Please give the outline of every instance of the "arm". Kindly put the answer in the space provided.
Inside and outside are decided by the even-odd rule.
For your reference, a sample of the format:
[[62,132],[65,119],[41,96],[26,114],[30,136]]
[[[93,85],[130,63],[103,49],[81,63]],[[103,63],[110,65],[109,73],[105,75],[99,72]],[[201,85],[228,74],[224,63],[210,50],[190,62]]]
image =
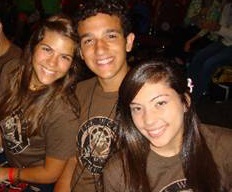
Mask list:
[[200,33],[197,34],[193,37],[187,41],[185,42],[184,49],[185,52],[189,52],[191,48],[192,43],[193,43],[202,37],[198,34]]
[[66,164],[62,174],[57,181],[54,188],[54,192],[70,192],[71,190],[70,185],[71,187],[70,183],[71,184],[72,175],[76,166],[77,161],[76,158],[77,157],[74,157],[70,158]]
[[[51,113],[48,114],[44,120],[44,124],[41,129],[41,139],[35,136],[30,137],[31,142],[28,148],[31,147],[31,151],[33,151],[34,158],[28,160],[27,158],[23,159],[24,156],[29,156],[26,149],[23,151],[25,154],[13,154],[9,152],[9,159],[12,161],[12,165],[21,167],[26,166],[20,172],[20,180],[35,183],[39,183],[43,184],[48,183],[54,183],[60,176],[69,158],[74,156],[75,152],[75,139],[77,123],[75,116],[67,106],[66,103],[61,100],[57,99],[54,106],[56,110],[51,110]],[[2,168],[0,171],[0,181],[8,179],[9,168]],[[13,178],[17,178],[17,170],[19,169],[14,169]],[[19,161],[22,157],[23,164],[21,161],[17,162],[17,155],[19,156]],[[6,144],[5,149],[10,151]],[[11,157],[10,155],[14,156],[13,160],[10,159]],[[25,155],[21,157],[20,155]],[[40,156],[37,158],[38,154]]]
[[223,9],[220,21],[220,28],[215,32],[224,38],[226,38],[230,39],[231,42],[232,36],[232,25],[231,21],[232,17],[231,13],[232,9],[231,6],[232,8],[232,3],[228,3],[228,5],[227,3]]
[[[35,183],[52,183],[56,181],[61,174],[66,162],[67,161],[61,160],[60,160],[50,157],[46,157],[44,166],[39,166],[28,168],[24,168],[20,170],[20,174],[18,179],[22,181],[30,182]],[[1,168],[0,173],[0,181],[3,181],[8,179],[8,176],[10,168]],[[17,168],[15,168],[12,177],[13,175],[14,180],[16,180],[19,169]]]

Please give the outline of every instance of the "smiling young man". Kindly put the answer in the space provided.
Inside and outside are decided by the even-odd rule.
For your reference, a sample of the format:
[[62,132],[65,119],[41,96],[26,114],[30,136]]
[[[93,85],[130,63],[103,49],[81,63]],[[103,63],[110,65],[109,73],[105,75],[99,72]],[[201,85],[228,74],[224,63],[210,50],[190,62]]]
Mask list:
[[129,68],[128,64],[126,60],[127,56],[127,52],[131,51],[134,39],[134,34],[129,30],[131,29],[128,14],[127,6],[124,1],[106,0],[97,0],[84,3],[79,13],[78,22],[78,32],[80,47],[80,56],[85,62],[87,66],[95,75],[95,77],[79,83],[76,89],[76,93],[81,107],[79,132],[77,134],[77,156],[69,160],[61,178],[56,184],[55,191],[72,191],[79,192],[102,191],[102,186],[101,177],[103,168],[109,157],[115,150],[115,143],[118,131],[116,122],[114,120],[118,95],[118,90],[121,83]]

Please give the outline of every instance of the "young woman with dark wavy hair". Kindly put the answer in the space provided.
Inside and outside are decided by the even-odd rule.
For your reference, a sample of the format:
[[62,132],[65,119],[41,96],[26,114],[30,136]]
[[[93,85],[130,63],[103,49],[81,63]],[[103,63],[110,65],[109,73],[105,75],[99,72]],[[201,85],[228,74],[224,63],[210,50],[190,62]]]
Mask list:
[[200,123],[192,105],[190,93],[192,90],[192,85],[185,75],[185,71],[179,66],[166,60],[155,60],[142,63],[129,72],[122,83],[119,92],[118,111],[119,126],[120,132],[119,145],[121,149],[115,156],[111,158],[104,170],[104,187],[106,192],[118,191],[129,192],[165,192],[182,191],[209,192],[230,191],[232,188],[232,155],[231,151],[232,145],[232,132],[231,130],[210,125],[205,125]]

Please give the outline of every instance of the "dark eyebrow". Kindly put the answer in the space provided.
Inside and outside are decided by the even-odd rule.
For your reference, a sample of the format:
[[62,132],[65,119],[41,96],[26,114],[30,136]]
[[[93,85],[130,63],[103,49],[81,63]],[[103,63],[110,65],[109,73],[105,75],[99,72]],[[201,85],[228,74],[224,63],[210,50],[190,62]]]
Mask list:
[[[156,99],[160,97],[166,96],[170,96],[167,94],[163,94],[159,95],[151,99],[150,102],[152,102]],[[137,104],[139,103],[137,103],[131,102],[130,105]]]
[[166,96],[170,96],[167,94],[161,94],[155,97],[150,100],[151,102],[160,97]]
[[[103,33],[105,34],[113,32],[120,34],[122,34],[122,31],[121,30],[113,29],[108,29]],[[90,33],[86,33],[82,35],[81,34],[80,39],[82,39],[88,37],[90,37],[94,35]]]
[[122,34],[122,31],[121,30],[113,29],[108,29],[104,32],[106,33],[110,33],[113,32],[117,33]]
[[46,46],[52,49],[48,44],[41,42],[37,45],[41,45]]
[[82,39],[88,37],[94,36],[90,34],[92,33],[86,33],[82,35],[81,34],[80,39]]
[[74,56],[69,54],[61,53],[63,55],[73,58]]

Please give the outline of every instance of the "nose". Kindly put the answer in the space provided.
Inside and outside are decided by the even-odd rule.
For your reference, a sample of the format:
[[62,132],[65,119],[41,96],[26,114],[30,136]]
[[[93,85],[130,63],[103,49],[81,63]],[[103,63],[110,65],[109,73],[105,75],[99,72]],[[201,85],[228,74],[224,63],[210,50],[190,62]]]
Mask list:
[[100,39],[96,41],[95,46],[95,52],[97,55],[101,55],[104,54],[105,50],[106,52],[107,46],[106,42],[103,42],[105,41]]
[[54,66],[58,64],[59,60],[59,56],[54,53],[48,56],[50,57],[47,59],[47,64],[50,66]]
[[143,117],[144,124],[147,126],[151,125],[155,125],[153,124],[155,123],[157,118],[155,112],[151,110],[146,110]]

